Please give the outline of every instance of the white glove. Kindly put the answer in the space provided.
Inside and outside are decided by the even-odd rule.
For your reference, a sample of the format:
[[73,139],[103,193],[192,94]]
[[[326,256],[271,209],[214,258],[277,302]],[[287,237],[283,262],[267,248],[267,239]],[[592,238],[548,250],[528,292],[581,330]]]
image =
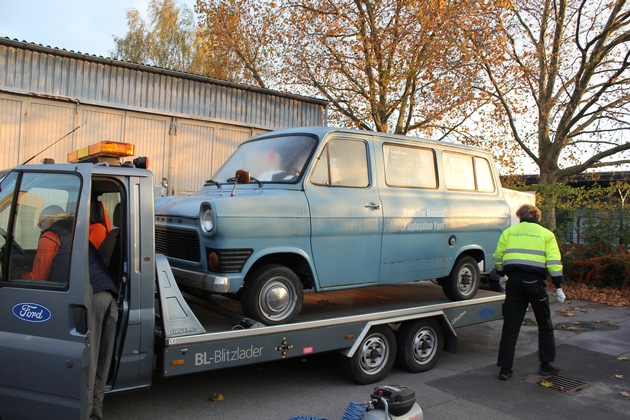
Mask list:
[[563,288],[557,288],[556,291],[557,299],[559,303],[563,303],[565,301],[566,297],[562,289]]
[[506,288],[506,283],[508,279],[507,276],[503,275],[505,276],[500,277],[500,284],[503,290],[507,289]]

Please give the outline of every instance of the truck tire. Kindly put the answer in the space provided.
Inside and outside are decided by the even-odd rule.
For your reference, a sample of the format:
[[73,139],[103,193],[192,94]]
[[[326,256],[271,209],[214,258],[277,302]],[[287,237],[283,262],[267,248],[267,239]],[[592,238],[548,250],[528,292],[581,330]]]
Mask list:
[[441,325],[436,319],[420,319],[415,321],[410,321],[403,324],[396,334],[397,338],[397,364],[406,370],[414,373],[427,371],[431,369],[438,363],[443,347],[443,334]]
[[241,303],[244,314],[266,325],[275,325],[288,323],[295,319],[301,310],[303,302],[303,288],[299,278],[292,270],[287,267],[273,264],[262,267],[255,271],[247,280],[244,285]]
[[443,279],[442,285],[444,293],[450,300],[458,301],[471,299],[476,294],[480,284],[480,272],[478,264],[476,260],[470,256],[464,255],[457,260],[449,276]]
[[360,384],[368,384],[378,382],[384,379],[391,369],[395,361],[396,349],[396,340],[393,332],[388,326],[378,326],[371,328],[358,347],[352,357],[342,357],[342,370],[355,381]]

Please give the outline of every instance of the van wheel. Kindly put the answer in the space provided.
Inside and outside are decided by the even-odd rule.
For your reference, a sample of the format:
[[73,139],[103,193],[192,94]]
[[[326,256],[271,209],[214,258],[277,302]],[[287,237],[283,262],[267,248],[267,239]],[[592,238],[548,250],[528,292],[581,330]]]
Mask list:
[[297,317],[301,310],[303,301],[303,288],[298,276],[290,269],[281,265],[267,265],[254,272],[244,285],[241,303],[244,314],[267,325],[274,325],[288,323]]
[[414,322],[408,322],[402,325],[397,334],[397,348],[398,346],[397,362],[400,366],[409,371],[414,373],[427,371],[431,369],[438,363],[443,347],[443,335],[441,326],[437,320],[433,319],[421,319]]
[[470,256],[461,256],[456,262],[449,276],[445,278],[442,284],[444,294],[450,299],[455,301],[466,300],[475,296],[480,284],[480,272],[478,264],[476,260]]
[[396,340],[393,332],[388,326],[378,326],[371,329],[364,338],[352,357],[343,357],[341,362],[343,371],[359,384],[368,384],[378,382],[385,378],[391,369],[395,361],[396,349]]

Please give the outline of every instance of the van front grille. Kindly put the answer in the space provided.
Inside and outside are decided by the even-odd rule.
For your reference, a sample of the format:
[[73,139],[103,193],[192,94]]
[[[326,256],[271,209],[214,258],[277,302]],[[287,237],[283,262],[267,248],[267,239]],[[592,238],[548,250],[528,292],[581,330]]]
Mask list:
[[200,263],[199,239],[197,233],[191,230],[166,228],[167,227],[155,226],[156,253],[160,253],[170,257]]

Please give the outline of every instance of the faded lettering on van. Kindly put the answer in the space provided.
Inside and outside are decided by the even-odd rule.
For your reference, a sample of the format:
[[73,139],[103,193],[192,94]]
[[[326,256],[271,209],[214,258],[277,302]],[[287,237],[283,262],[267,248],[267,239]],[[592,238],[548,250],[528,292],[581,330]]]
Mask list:
[[448,217],[448,210],[444,209],[435,209],[431,208],[421,209],[408,209],[404,208],[402,212],[402,216],[400,217],[407,218],[441,218]]
[[402,230],[407,231],[411,231],[415,232],[426,231],[445,230],[446,226],[445,222],[432,222],[427,221],[423,222],[411,222],[404,226]]

